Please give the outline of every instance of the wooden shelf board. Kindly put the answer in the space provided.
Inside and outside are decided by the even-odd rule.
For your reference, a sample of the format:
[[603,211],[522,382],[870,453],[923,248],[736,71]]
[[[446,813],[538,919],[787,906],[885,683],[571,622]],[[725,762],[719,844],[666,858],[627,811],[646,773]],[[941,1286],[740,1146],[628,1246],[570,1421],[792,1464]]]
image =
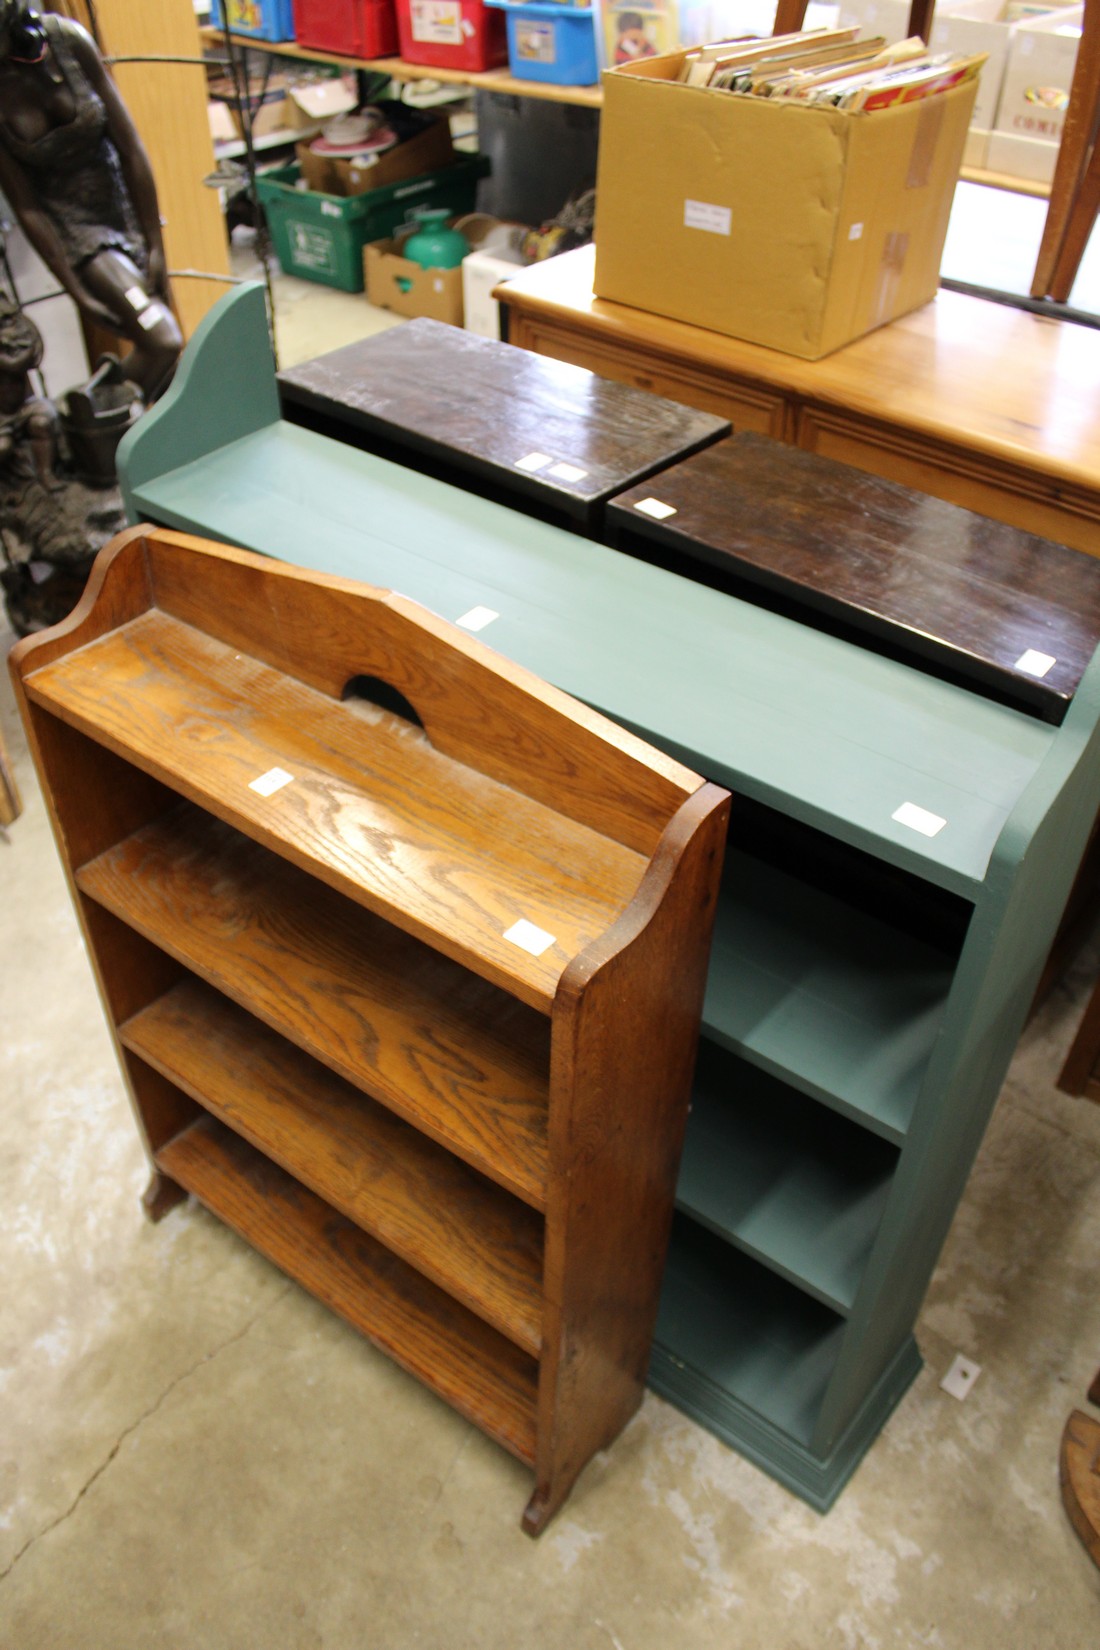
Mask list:
[[[564,967],[617,919],[636,892],[647,862],[641,855],[440,753],[410,723],[382,711],[371,723],[325,695],[155,609],[30,676],[27,689],[34,701],[260,841],[280,841],[280,851],[307,871],[546,1013]],[[538,957],[504,936],[522,918],[554,938]],[[270,795],[257,794],[251,784],[276,769],[293,777]]]
[[[974,897],[1006,819],[1049,750],[1055,730],[1034,718],[785,618],[590,542],[280,420],[134,489],[135,508],[152,519],[316,568],[392,586],[453,620],[477,603],[497,610],[492,646],[715,780],[776,807],[965,896]],[[891,817],[907,801],[947,819],[947,826],[930,839]],[[364,529],[365,497],[370,496],[369,531]],[[301,498],[310,499],[308,528]]]
[[684,1212],[840,1314],[849,1314],[883,1213],[897,1154],[891,1146],[704,1039],[701,1045],[676,1201]]
[[748,1060],[896,1142],[903,1140],[946,1004],[954,968],[949,957],[791,876],[735,849],[727,855],[702,1024],[707,1033]]
[[[352,70],[366,69],[384,73],[398,81],[432,80],[447,84],[467,85],[472,89],[598,108],[602,106],[602,91],[599,85],[569,86],[515,78],[504,68],[479,72],[415,64],[396,57],[366,59],[309,48],[294,42],[271,42],[233,33],[235,43],[248,49],[302,61],[329,64]],[[226,39],[223,31],[211,27],[201,30],[205,43],[218,44]]]
[[272,1028],[533,1206],[546,1207],[549,1026],[543,1017],[321,885],[235,830],[185,803],[77,871],[78,886],[86,894]]
[[695,1370],[802,1445],[808,1446],[844,1331],[843,1320],[782,1279],[685,1218],[678,1215],[668,1256],[655,1341],[682,1363]]
[[198,980],[186,979],[119,1028],[123,1044],[286,1171],[537,1359],[541,1343],[542,1221],[528,1206],[515,1200]]
[[536,1367],[530,1358],[211,1117],[192,1125],[156,1154],[157,1165],[274,1263],[528,1465],[534,1463]]

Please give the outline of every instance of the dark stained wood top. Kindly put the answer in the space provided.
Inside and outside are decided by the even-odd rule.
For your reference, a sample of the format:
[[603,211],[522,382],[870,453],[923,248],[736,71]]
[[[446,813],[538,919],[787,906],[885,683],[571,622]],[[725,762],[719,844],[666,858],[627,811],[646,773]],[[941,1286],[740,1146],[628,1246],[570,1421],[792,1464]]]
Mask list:
[[728,421],[632,387],[598,377],[588,370],[543,357],[423,317],[279,373],[278,381],[285,414],[300,423],[324,419],[324,433],[367,438],[365,445],[407,464],[425,458],[466,482],[482,480],[510,503],[529,499],[584,521],[610,496],[727,434]]
[[[993,689],[1051,721],[1060,720],[1100,639],[1100,560],[853,468],[751,433],[743,432],[621,494],[607,509],[608,528],[622,549],[634,546],[688,573],[725,583],[728,588],[763,587],[789,611],[808,609],[874,637],[894,656],[915,655]],[[648,499],[675,511],[658,519],[637,508]]]

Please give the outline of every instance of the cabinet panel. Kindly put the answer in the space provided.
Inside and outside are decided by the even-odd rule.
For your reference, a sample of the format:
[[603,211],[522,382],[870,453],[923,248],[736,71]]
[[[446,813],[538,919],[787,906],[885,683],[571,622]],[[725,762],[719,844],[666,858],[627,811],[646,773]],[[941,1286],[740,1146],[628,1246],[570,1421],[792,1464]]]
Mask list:
[[606,377],[730,419],[737,430],[750,430],[788,440],[791,421],[785,397],[766,386],[743,380],[638,350],[625,343],[620,346],[601,337],[583,335],[537,317],[510,312],[509,341],[541,355],[579,365]]
[[833,410],[809,405],[802,407],[793,439],[802,448],[887,478],[1095,556],[1100,545],[1100,522],[1095,497],[1031,468],[1011,468],[968,448],[951,448],[902,429]]

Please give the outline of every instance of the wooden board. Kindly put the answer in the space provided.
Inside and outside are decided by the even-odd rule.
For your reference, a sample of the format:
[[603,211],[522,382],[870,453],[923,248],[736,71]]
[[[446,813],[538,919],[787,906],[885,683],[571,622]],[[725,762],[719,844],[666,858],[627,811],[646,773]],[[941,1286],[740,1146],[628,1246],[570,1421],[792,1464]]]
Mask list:
[[[849,466],[749,433],[718,444],[617,497],[609,507],[608,525],[624,550],[636,543],[688,575],[724,574],[727,588],[778,599],[793,615],[820,615],[872,638],[895,656],[927,660],[1059,722],[1100,639],[1100,565],[1091,557]],[[654,499],[670,514],[648,514]]]
[[529,500],[549,511],[589,522],[608,497],[728,433],[727,421],[599,377],[583,369],[551,361],[429,319],[419,318],[279,373],[278,380],[284,408],[293,421],[324,429],[443,479],[488,486],[496,496],[520,505]]
[[525,1355],[215,1120],[206,1117],[157,1152],[157,1164],[268,1258],[522,1460],[534,1461],[534,1364]]
[[420,1134],[198,981],[186,980],[120,1027],[121,1042],[255,1147],[535,1357],[541,1344],[542,1223],[539,1218]]
[[544,1019],[383,922],[316,884],[302,871],[194,808],[184,805],[79,869],[76,882],[84,893],[294,1043],[537,1208],[545,1205],[550,1028]]
[[[34,700],[114,750],[125,750],[149,773],[211,807],[230,823],[265,842],[278,835],[288,856],[326,882],[546,1012],[567,961],[615,920],[638,887],[645,864],[641,856],[437,752],[400,717],[382,713],[376,724],[353,720],[341,704],[155,610],[84,648],[79,657],[37,670],[29,689]],[[519,920],[532,924],[553,940],[536,955],[506,936]],[[273,773],[289,776],[271,794],[253,788]]]

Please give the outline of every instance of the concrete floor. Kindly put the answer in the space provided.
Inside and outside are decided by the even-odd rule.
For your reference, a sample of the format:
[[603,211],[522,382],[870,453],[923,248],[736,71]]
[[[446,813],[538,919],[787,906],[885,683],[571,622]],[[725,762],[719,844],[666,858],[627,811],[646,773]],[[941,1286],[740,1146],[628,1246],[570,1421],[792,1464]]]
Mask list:
[[[24,794],[25,812],[0,839],[4,1037],[0,1053],[0,1227],[5,1265],[0,1303],[0,1650],[518,1650],[918,1650],[1094,1650],[1100,1639],[1100,1580],[1060,1508],[1056,1461],[1062,1426],[1100,1364],[1100,1109],[1057,1093],[1054,1080],[1100,961],[1100,935],[1026,1031],[917,1326],[926,1366],[832,1512],[823,1518],[653,1395],[613,1449],[590,1465],[565,1509],[537,1544],[518,1531],[530,1481],[526,1472],[196,1206],[188,1205],[151,1227],[138,1208],[147,1172],[5,678],[0,683],[0,721]],[[298,282],[279,289],[280,346],[286,364],[390,319]],[[947,1396],[938,1383],[958,1351],[983,1367],[966,1402]]]

